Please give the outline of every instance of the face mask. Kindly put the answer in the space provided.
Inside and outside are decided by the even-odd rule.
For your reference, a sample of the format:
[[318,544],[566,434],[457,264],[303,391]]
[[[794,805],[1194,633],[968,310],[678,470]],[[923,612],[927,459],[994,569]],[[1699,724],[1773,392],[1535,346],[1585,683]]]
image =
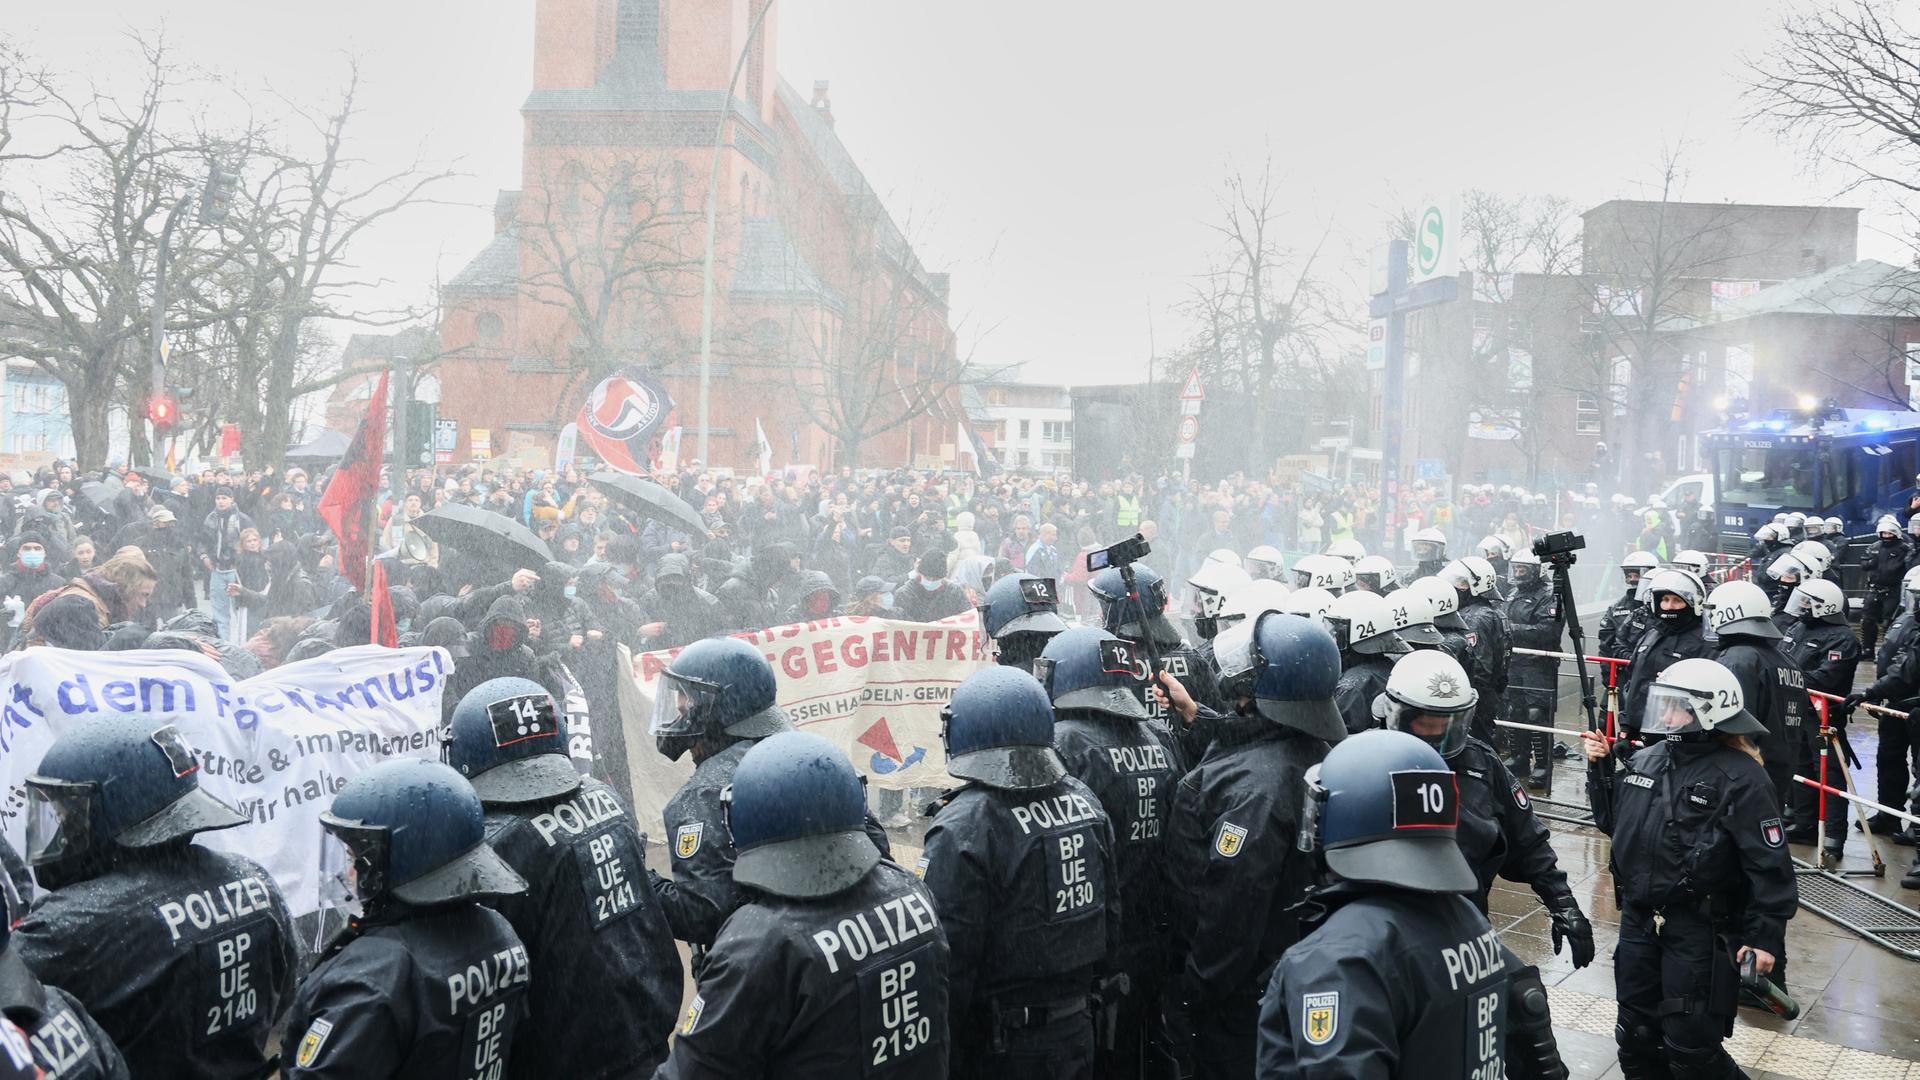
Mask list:
[[938,591],[945,582],[941,579],[922,579],[920,583],[921,587],[928,591]]
[[881,608],[885,610],[890,610],[894,608],[895,604],[895,599],[894,594],[889,592],[880,595],[878,603]]
[[511,625],[497,625],[490,629],[488,641],[490,648],[496,651],[505,651],[513,648],[519,643],[519,630]]
[[396,629],[398,633],[404,634],[409,632],[411,627],[411,619],[400,619],[396,621]]
[[34,552],[21,552],[19,558],[23,566],[29,569],[36,569],[43,565],[45,558],[44,550]]
[[577,595],[577,587],[571,584],[564,587],[563,592],[563,596],[568,599],[574,599]]

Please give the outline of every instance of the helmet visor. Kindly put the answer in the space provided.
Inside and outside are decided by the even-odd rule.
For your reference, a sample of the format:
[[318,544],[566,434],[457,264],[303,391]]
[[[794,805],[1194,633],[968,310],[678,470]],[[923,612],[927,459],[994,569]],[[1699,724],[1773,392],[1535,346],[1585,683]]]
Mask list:
[[1640,730],[1649,735],[1657,737],[1704,730],[1705,726],[1700,716],[1706,703],[1690,691],[1656,684],[1650,688]]
[[1220,633],[1213,641],[1215,662],[1222,685],[1249,676],[1253,673],[1255,662],[1254,635],[1257,620],[1243,619]]
[[28,805],[26,833],[28,863],[36,866],[84,853],[92,846],[90,810],[97,786],[90,783],[71,783],[30,776],[26,782]]
[[1796,618],[1808,615],[1813,611],[1813,600],[1805,589],[1797,587],[1790,593],[1784,607],[1785,614]]
[[1452,712],[1417,707],[1400,702],[1387,694],[1385,703],[1386,723],[1390,729],[1411,734],[1429,744],[1445,758],[1450,759],[1464,748],[1468,735],[1467,717],[1471,710]]
[[1790,578],[1797,583],[1806,573],[1806,568],[1797,557],[1785,553],[1775,560],[1767,569],[1768,576],[1777,581],[1785,581]]
[[1444,546],[1436,542],[1416,539],[1412,543],[1412,552],[1416,560],[1420,562],[1428,562],[1437,561],[1443,557],[1444,551]]
[[704,727],[703,716],[707,714],[719,696],[720,686],[666,671],[661,674],[657,687],[649,733],[654,736],[689,736],[701,734]]
[[319,893],[322,907],[340,909],[353,914],[360,914],[362,902],[385,892],[388,838],[386,829],[349,823],[323,813],[321,820],[323,826],[319,860]]
[[1256,580],[1271,579],[1276,578],[1279,567],[1276,563],[1263,559],[1248,557],[1244,562],[1244,566],[1249,575]]

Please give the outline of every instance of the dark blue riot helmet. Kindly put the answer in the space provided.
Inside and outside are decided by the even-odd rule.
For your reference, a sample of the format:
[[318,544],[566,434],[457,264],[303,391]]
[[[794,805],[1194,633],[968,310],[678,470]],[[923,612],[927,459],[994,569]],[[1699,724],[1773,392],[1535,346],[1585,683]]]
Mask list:
[[28,800],[27,857],[43,887],[53,888],[92,876],[118,851],[146,849],[184,840],[197,833],[243,825],[247,818],[199,787],[199,761],[173,724],[131,716],[113,716],[84,722],[60,735],[25,782]]
[[1358,733],[1332,749],[1324,760],[1308,770],[1299,848],[1324,852],[1327,869],[1343,880],[1438,893],[1471,893],[1478,888],[1477,878],[1456,842],[1459,802],[1457,779],[1435,747],[1407,732],[1376,729]]
[[321,858],[322,897],[336,902],[357,900],[373,906],[390,899],[422,907],[481,896],[518,894],[526,889],[526,882],[485,843],[484,808],[472,785],[446,764],[416,759],[380,762],[350,779],[319,819],[325,832]]
[[1031,675],[1013,668],[996,667],[982,670],[964,680],[942,711],[942,735],[949,774],[1000,789],[1021,790],[1043,787],[1058,781],[1067,772],[1053,747],[1054,712],[1047,693]]
[[1092,627],[1077,627],[1053,636],[1034,663],[1033,672],[1049,695],[1056,713],[1082,711],[1122,720],[1143,722],[1151,718],[1141,696],[1147,667],[1136,646],[1107,631]]
[[1168,591],[1163,577],[1148,565],[1137,562],[1131,565],[1138,596],[1130,595],[1121,568],[1112,566],[1095,574],[1087,584],[1102,607],[1104,627],[1120,636],[1135,640],[1143,638],[1148,627],[1165,621],[1164,611],[1168,602]]
[[571,794],[580,787],[579,775],[568,755],[563,722],[553,697],[543,686],[526,678],[504,677],[489,680],[468,691],[457,704],[442,747],[443,760],[469,781],[484,802],[510,804],[543,801]]
[[1014,573],[996,580],[987,591],[979,609],[983,628],[996,642],[998,664],[1014,667],[1029,667],[1051,637],[1067,629],[1066,622],[1057,614],[1058,590],[1055,580],[1024,573]]
[[1273,722],[1330,742],[1339,742],[1348,734],[1333,697],[1341,672],[1339,649],[1331,633],[1314,620],[1283,613],[1268,613],[1257,620],[1251,642],[1253,666],[1252,694],[1258,714]]
[[880,861],[881,854],[865,831],[866,807],[863,784],[845,754],[822,737],[806,732],[784,732],[767,737],[748,750],[737,765],[730,787],[723,793],[723,812],[736,855],[732,876],[736,883],[780,896],[805,899],[832,895],[855,885]]
[[688,645],[676,656],[659,678],[650,730],[662,755],[674,761],[706,737],[729,736],[738,739],[756,739],[792,729],[789,719],[775,703],[776,681],[772,667],[758,649],[736,637],[706,638]]

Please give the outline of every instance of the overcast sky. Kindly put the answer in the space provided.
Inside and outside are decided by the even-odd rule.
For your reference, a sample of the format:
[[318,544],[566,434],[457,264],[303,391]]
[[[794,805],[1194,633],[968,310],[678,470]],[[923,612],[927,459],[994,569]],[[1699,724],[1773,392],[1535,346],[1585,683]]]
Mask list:
[[[1767,132],[1742,128],[1742,61],[1772,40],[1777,0],[1614,0],[1604,5],[1539,4],[1536,0],[1298,4],[1256,0],[1107,0],[777,0],[780,70],[805,95],[816,78],[829,78],[838,131],[898,216],[913,220],[925,262],[954,272],[956,318],[984,362],[1026,364],[1029,379],[1110,381],[1146,373],[1149,320],[1164,354],[1186,333],[1176,308],[1217,245],[1207,227],[1220,179],[1232,164],[1255,169],[1269,152],[1289,191],[1289,234],[1308,244],[1331,225],[1337,250],[1362,258],[1391,208],[1461,188],[1567,195],[1578,206],[1644,194],[1667,146],[1686,144],[1687,199],[1866,205],[1862,255],[1903,262],[1911,256],[1864,194],[1836,197],[1846,177],[1811,172],[1802,157]],[[533,0],[336,0],[320,5],[231,0],[67,0],[54,6],[10,0],[7,29],[54,69],[105,73],[126,62],[125,30],[163,25],[179,57],[225,75],[246,97],[266,101],[265,88],[315,102],[339,84],[348,55],[362,57],[365,104],[358,153],[381,165],[425,157],[453,161],[466,174],[443,193],[459,205],[420,210],[371,236],[359,255],[403,299],[419,299],[436,274],[450,277],[488,239],[493,191],[519,185],[520,105],[530,84]]]

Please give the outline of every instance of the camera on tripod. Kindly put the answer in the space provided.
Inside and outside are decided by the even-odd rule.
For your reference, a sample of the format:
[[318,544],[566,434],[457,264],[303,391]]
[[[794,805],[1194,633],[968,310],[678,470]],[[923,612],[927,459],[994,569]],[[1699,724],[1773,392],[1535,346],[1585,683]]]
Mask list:
[[1137,533],[1131,537],[1104,549],[1088,552],[1086,556],[1087,569],[1091,572],[1096,572],[1112,567],[1126,567],[1146,557],[1151,551],[1150,544],[1142,534]]
[[1570,567],[1576,560],[1575,552],[1586,547],[1585,537],[1571,531],[1562,531],[1541,536],[1533,542],[1531,550],[1541,561],[1559,567]]

